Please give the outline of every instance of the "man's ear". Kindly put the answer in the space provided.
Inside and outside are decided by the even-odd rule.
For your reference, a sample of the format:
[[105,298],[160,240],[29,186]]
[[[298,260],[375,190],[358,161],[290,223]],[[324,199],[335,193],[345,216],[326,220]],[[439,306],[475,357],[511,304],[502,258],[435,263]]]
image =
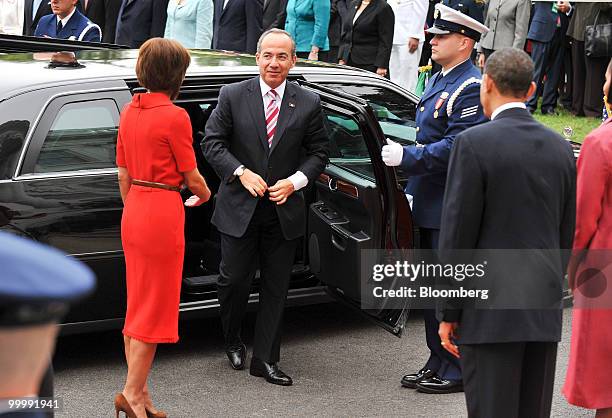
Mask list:
[[490,93],[491,92],[494,85],[494,81],[493,80],[489,75],[485,73],[482,77],[482,87],[486,93]]
[[529,98],[535,93],[537,87],[535,82],[533,80],[530,84],[529,88],[525,97],[526,98],[528,99]]

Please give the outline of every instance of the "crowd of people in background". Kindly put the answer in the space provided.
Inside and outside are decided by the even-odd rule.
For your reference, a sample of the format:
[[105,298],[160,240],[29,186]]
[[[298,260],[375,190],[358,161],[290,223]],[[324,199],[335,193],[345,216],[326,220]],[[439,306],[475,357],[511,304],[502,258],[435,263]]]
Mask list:
[[[0,34],[31,35],[120,44],[138,48],[148,39],[155,37],[175,39],[187,48],[220,49],[254,54],[258,37],[269,28],[286,29],[296,40],[298,58],[350,65],[374,72],[413,92],[416,88],[420,68],[433,64],[434,72],[439,69],[431,59],[430,37],[424,30],[432,25],[434,7],[440,0],[50,0],[0,0]],[[469,14],[490,29],[478,42],[473,55],[474,61],[483,67],[487,57],[496,50],[506,47],[523,49],[530,53],[535,66],[534,79],[538,89],[527,102],[528,110],[535,113],[540,97],[542,114],[556,114],[557,102],[577,116],[600,117],[603,104],[600,92],[608,57],[592,57],[585,52],[585,30],[590,24],[612,22],[612,2],[590,2],[510,0],[441,0],[443,4]]]

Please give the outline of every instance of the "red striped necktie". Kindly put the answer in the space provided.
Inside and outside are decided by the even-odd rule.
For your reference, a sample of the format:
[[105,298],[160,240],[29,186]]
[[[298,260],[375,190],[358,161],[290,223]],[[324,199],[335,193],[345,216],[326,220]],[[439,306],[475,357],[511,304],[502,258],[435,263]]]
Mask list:
[[273,138],[276,130],[277,123],[279,112],[279,105],[278,101],[279,97],[275,90],[271,89],[267,94],[269,102],[266,108],[265,116],[266,122],[267,139],[269,147],[271,147]]

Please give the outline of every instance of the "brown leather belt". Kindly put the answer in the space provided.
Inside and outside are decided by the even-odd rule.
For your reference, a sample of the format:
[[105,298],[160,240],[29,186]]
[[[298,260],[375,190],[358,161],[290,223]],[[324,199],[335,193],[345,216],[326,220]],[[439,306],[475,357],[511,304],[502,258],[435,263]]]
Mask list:
[[180,192],[180,188],[177,186],[168,185],[161,183],[132,179],[131,182],[134,185],[144,186],[146,187],[157,188],[171,191]]

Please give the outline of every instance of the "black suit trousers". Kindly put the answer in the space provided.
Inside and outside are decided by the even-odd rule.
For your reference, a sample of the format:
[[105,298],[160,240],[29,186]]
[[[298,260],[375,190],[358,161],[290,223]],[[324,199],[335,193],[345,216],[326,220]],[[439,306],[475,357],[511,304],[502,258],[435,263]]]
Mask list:
[[550,418],[556,364],[557,342],[516,342],[514,343],[466,344],[460,346],[461,361],[468,414],[469,418],[524,418]]
[[241,326],[248,302],[252,281],[258,266],[260,271],[259,309],[255,329],[253,348],[253,356],[268,362],[278,362],[280,357],[280,342],[282,318],[298,239],[288,240],[284,238],[274,202],[269,201],[267,194],[260,200],[244,235],[238,238],[221,233],[221,247],[222,257],[217,285],[225,342],[228,347],[241,343],[240,334]]

